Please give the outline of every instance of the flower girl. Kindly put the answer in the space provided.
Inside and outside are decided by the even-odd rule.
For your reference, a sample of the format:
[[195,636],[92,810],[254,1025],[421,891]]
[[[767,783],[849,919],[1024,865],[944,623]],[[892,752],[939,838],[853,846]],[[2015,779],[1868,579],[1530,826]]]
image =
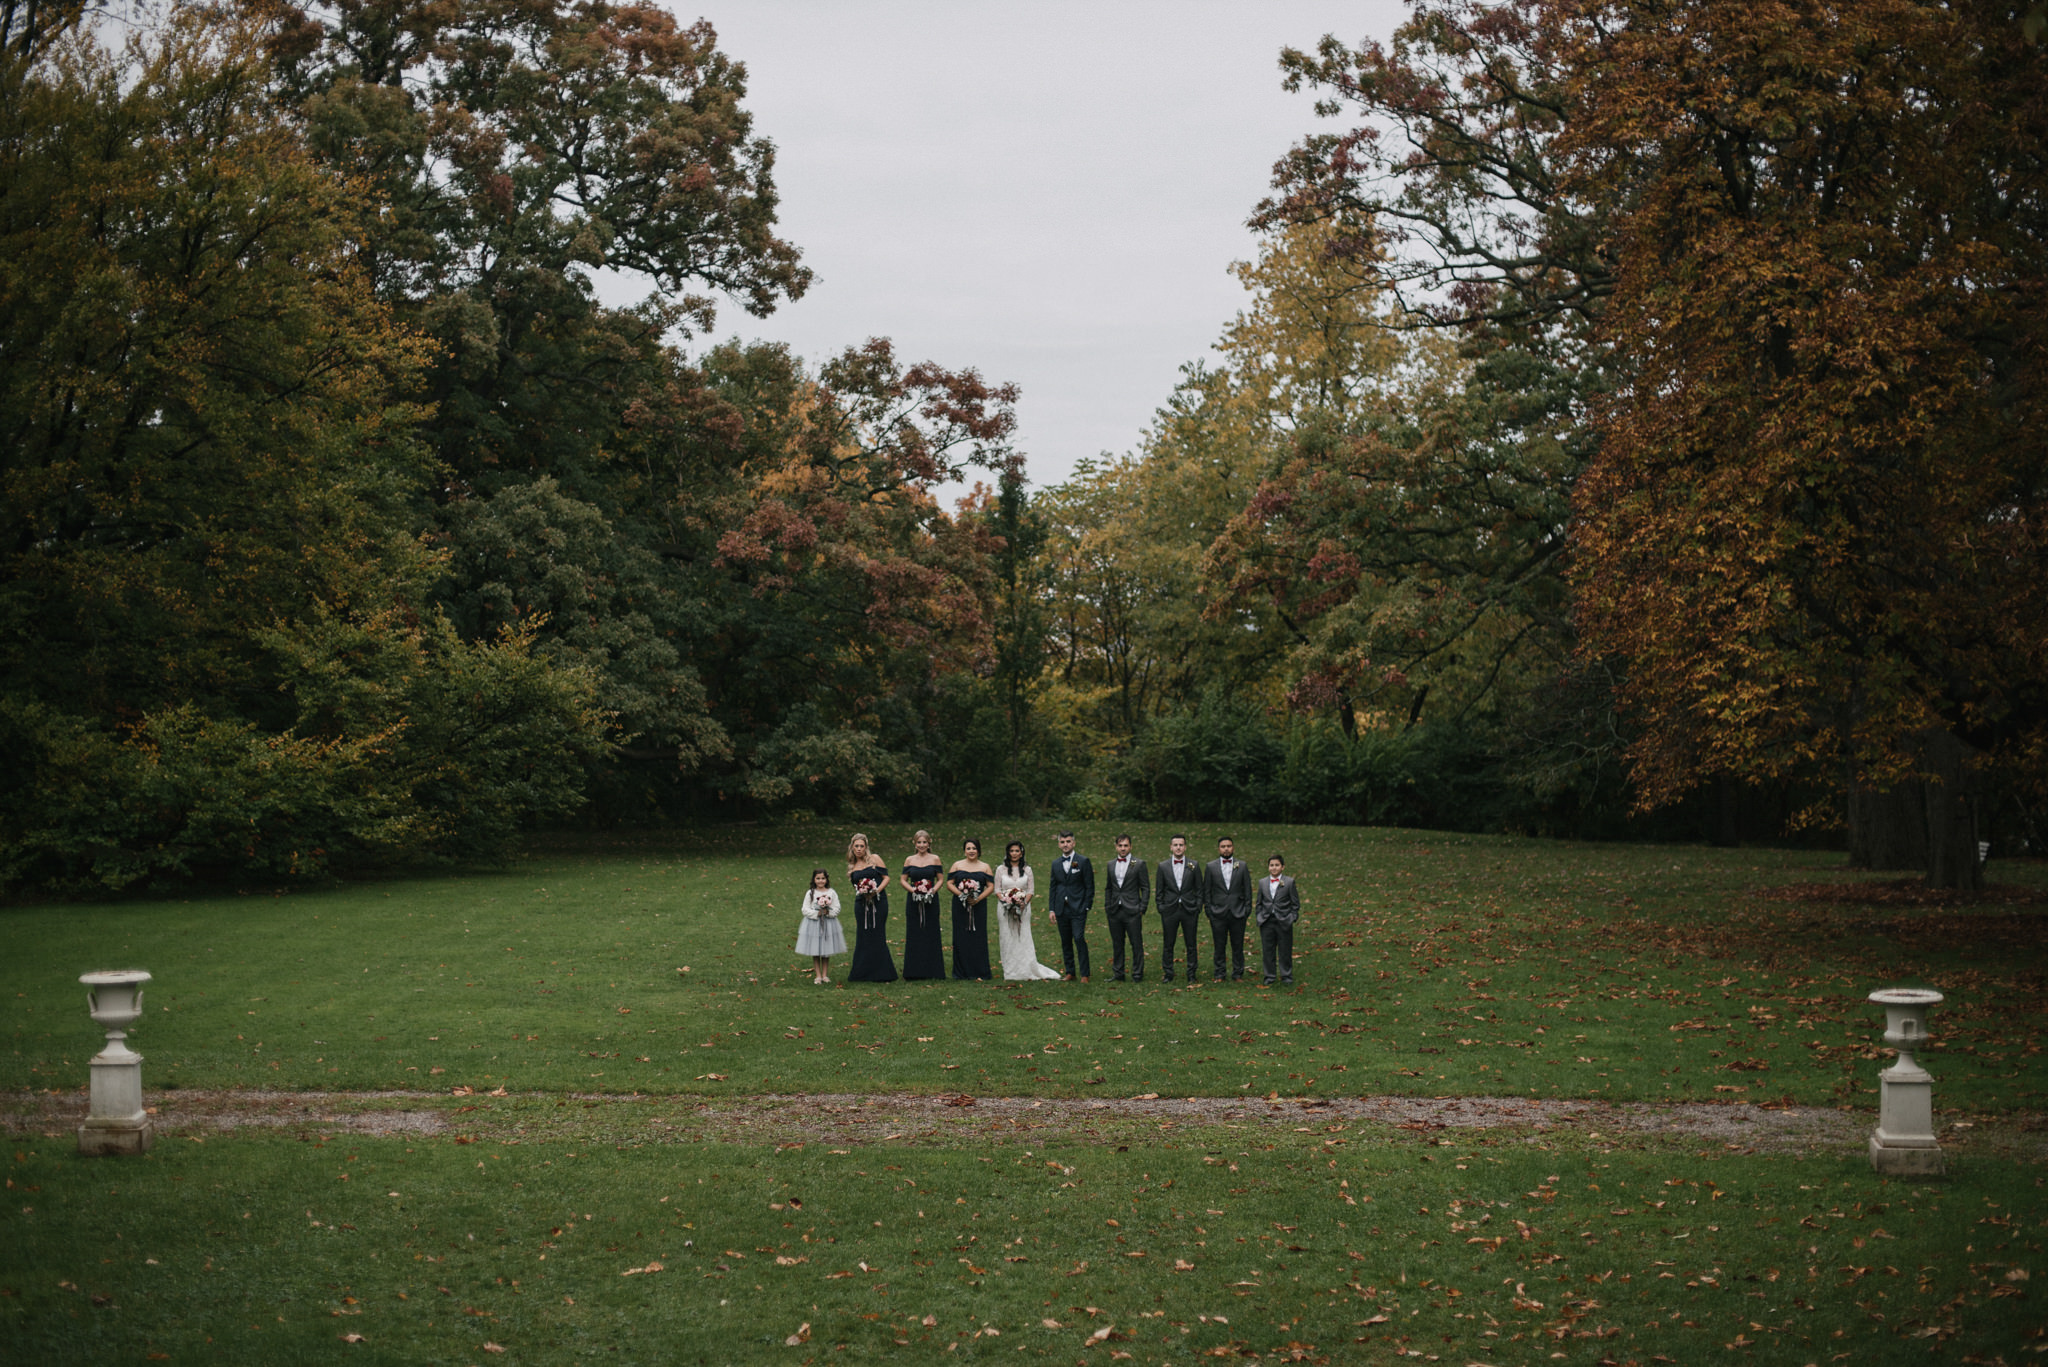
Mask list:
[[837,894],[831,887],[827,871],[821,868],[813,871],[810,889],[806,892],[802,907],[803,918],[795,948],[795,953],[812,956],[815,984],[829,984],[829,956],[846,952],[846,943],[838,920],[839,902]]

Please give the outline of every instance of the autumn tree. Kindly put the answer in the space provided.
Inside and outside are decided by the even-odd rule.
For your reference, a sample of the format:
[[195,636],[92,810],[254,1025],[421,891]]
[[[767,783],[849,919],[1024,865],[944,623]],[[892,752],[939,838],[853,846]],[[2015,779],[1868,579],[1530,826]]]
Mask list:
[[733,786],[762,804],[824,810],[843,804],[946,803],[974,790],[976,769],[951,754],[934,689],[946,678],[993,678],[1001,660],[991,622],[998,596],[992,560],[1001,545],[984,508],[948,513],[936,490],[971,473],[1011,470],[1016,391],[967,370],[900,362],[890,344],[878,339],[849,349],[812,373],[776,348],[723,348],[706,367],[725,384],[744,427],[734,438],[751,456],[721,472],[712,489],[680,513],[676,556],[707,571],[717,619],[700,652],[715,711],[740,741]]
[[1318,270],[1338,281],[1355,278],[1370,308],[1353,318],[1408,358],[1372,375],[1373,395],[1344,421],[1306,425],[1212,560],[1235,602],[1269,598],[1295,637],[1294,702],[1403,726],[1436,720],[1490,731],[1512,781],[1540,803],[1609,801],[1620,767],[1606,666],[1577,660],[1566,567],[1572,486],[1599,446],[1588,411],[1625,362],[1598,330],[1614,272],[1603,251],[1607,202],[1566,184],[1557,141],[1567,124],[1572,28],[1552,6],[1424,4],[1383,44],[1346,45],[1334,38],[1282,57],[1290,89],[1314,89],[1321,114],[1349,117],[1349,129],[1305,137],[1276,168],[1276,191],[1254,218],[1270,231],[1319,231]]
[[[1645,725],[1633,759],[1645,801],[1665,801],[1717,772],[1766,778],[1823,767],[1841,774],[1855,816],[1905,811],[1894,832],[1922,849],[1930,883],[1977,887],[1985,783],[2001,777],[2038,793],[2048,724],[2048,561],[2044,561],[2043,341],[2048,338],[2048,186],[2039,152],[2048,129],[2048,62],[2009,6],[1878,1],[1844,10],[1803,5],[1658,3],[1611,6],[1576,26],[1568,183],[1621,207],[1611,233],[1618,278],[1605,330],[1631,353],[1634,372],[1601,411],[1604,444],[1577,492],[1580,585],[1591,646],[1627,661],[1626,699]],[[1865,858],[1892,860],[1862,831]]]

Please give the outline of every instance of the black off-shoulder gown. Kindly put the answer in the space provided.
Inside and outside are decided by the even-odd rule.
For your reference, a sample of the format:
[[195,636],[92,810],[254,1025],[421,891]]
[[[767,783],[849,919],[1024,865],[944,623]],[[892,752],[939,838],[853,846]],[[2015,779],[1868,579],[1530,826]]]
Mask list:
[[[952,900],[953,960],[953,978],[964,980],[987,980],[992,978],[988,936],[988,903],[985,899],[972,905],[956,894]],[[972,872],[962,872],[951,875],[954,881],[964,886],[971,885],[978,892],[993,881],[991,875]]]
[[941,979],[946,976],[946,970],[939,905],[945,877],[942,864],[936,860],[928,865],[905,862],[902,875],[913,884],[927,879],[933,883],[933,894],[923,902],[914,894],[906,894],[906,911],[903,976],[907,980]]
[[855,870],[852,875],[854,886],[853,906],[856,937],[852,959],[847,975],[847,981],[885,983],[896,981],[898,974],[887,940],[888,900],[886,886],[889,874],[885,865]]

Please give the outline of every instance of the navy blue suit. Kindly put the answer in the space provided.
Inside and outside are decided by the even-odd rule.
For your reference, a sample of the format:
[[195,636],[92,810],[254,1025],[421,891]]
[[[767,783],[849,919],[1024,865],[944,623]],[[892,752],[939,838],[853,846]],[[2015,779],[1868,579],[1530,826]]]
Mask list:
[[1048,905],[1060,933],[1065,972],[1068,977],[1090,977],[1089,949],[1085,941],[1086,921],[1095,899],[1095,883],[1092,865],[1088,858],[1077,851],[1070,857],[1061,855],[1052,864]]

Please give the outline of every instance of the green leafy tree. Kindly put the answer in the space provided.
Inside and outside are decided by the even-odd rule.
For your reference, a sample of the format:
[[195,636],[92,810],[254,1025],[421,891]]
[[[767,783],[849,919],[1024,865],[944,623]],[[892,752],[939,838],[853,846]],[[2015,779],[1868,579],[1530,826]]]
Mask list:
[[[422,603],[434,558],[404,527],[403,509],[428,472],[413,393],[428,349],[377,297],[360,265],[360,226],[375,208],[306,155],[294,126],[269,103],[267,63],[248,30],[215,12],[180,9],[115,55],[77,22],[41,28],[0,72],[0,504],[0,761],[15,778],[0,801],[1,877],[63,887],[116,886],[160,873],[246,869],[290,875],[356,857],[487,852],[522,820],[572,804],[578,755],[597,734],[580,679],[533,662],[520,637],[463,646]],[[501,698],[500,753],[489,764],[435,748],[474,740],[448,714],[465,689]],[[327,689],[382,691],[390,705],[356,713],[314,702]],[[336,639],[357,636],[314,661],[291,642]]]

